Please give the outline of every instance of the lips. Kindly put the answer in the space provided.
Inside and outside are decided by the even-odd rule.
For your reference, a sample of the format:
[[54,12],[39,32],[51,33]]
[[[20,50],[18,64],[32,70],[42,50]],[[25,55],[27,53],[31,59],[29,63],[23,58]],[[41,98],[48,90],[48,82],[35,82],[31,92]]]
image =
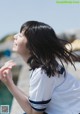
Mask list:
[[17,45],[16,41],[15,43],[14,41],[13,45]]

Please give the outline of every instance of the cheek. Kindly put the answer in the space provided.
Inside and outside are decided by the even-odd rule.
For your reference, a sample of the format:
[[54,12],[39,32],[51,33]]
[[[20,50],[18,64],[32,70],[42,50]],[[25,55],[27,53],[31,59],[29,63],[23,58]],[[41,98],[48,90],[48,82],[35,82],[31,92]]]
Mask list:
[[22,49],[26,48],[26,42],[24,41],[19,41],[18,43],[18,47]]
[[18,49],[21,53],[26,53],[28,49],[27,50],[26,43],[27,42],[23,42],[19,44]]
[[26,49],[27,40],[26,37],[21,38],[23,39],[18,40],[18,46],[23,49]]

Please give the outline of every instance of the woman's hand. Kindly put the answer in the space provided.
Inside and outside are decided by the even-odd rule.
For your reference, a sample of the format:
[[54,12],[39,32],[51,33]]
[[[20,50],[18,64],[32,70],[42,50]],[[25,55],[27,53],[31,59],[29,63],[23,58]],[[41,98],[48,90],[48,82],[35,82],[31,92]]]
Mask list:
[[0,69],[0,79],[7,87],[10,86],[11,83],[13,83],[12,76],[12,72],[11,71],[12,67],[16,65],[11,59],[10,61],[6,62],[4,66]]

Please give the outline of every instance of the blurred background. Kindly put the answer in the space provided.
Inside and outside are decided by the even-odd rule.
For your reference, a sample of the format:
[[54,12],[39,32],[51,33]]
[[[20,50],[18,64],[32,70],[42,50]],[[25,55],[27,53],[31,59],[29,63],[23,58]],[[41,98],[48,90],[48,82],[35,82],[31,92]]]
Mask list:
[[[35,20],[44,22],[52,26],[56,33],[60,38],[65,39],[71,42],[72,42],[76,39],[80,39],[80,4],[58,4],[57,5],[56,0],[42,0],[44,1],[36,0],[4,0],[0,1],[0,67],[7,61],[11,59],[13,59],[17,64],[17,66],[12,69],[13,75],[13,79],[16,85],[19,85],[26,93],[28,90],[28,86],[28,80],[26,77],[25,73],[26,72],[25,67],[23,70],[23,64],[28,70],[28,67],[26,67],[23,61],[20,57],[20,56],[13,52],[12,51],[13,39],[13,35],[19,32],[21,25],[25,22],[31,20]],[[20,110],[16,108],[18,104],[17,103],[14,99],[13,101],[13,97],[3,83],[0,80],[0,106],[3,105],[9,105],[9,110],[11,114],[20,114],[21,111]],[[68,68],[70,72],[77,75],[77,76],[79,79],[80,65],[78,62],[76,62],[77,72],[75,74],[73,68],[70,65]],[[26,85],[24,82],[25,78],[26,78]],[[78,53],[79,55],[79,51],[78,49]],[[27,74],[28,76],[28,72],[27,70]],[[20,112],[17,111],[19,110]],[[21,75],[21,79],[20,77]],[[25,88],[27,89],[24,89]]]

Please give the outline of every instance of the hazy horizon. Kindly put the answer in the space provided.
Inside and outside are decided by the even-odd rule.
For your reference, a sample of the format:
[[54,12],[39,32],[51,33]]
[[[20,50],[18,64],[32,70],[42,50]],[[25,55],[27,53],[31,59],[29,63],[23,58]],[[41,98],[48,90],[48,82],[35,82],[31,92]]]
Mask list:
[[6,0],[2,0],[1,2],[0,0],[0,28],[1,26],[0,31],[0,38],[1,38],[10,33],[12,33],[19,32],[20,26],[26,21],[31,20],[35,20],[44,22],[50,25],[51,26],[52,26],[56,33],[60,33],[62,32],[69,31],[69,30],[73,32],[75,31],[73,30],[77,30],[80,29],[80,22],[79,24],[80,18],[80,14],[79,14],[80,9],[80,5],[78,4],[56,4],[56,0],[47,0],[41,1],[37,0],[31,1],[33,0],[26,0],[22,1],[16,0],[12,1],[10,0],[4,1]]

